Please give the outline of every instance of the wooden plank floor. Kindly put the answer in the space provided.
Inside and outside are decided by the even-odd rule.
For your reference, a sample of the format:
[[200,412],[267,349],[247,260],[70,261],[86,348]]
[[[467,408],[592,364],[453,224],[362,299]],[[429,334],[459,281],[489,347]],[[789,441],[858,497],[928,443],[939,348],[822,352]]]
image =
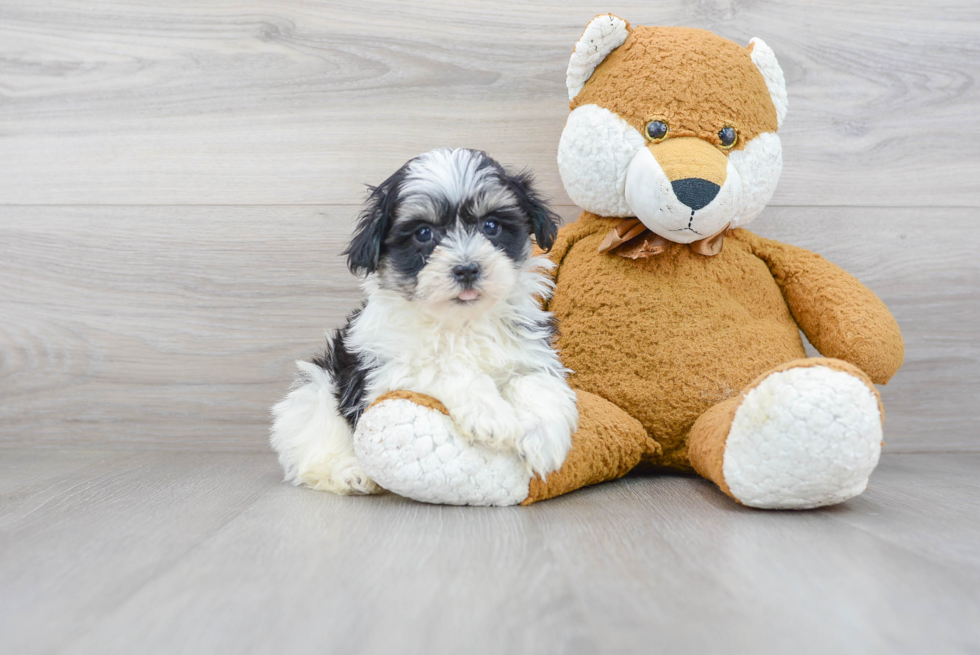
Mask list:
[[0,629],[4,653],[470,653],[976,653],[980,648],[980,484],[976,476],[980,454],[886,454],[867,493],[841,506],[808,512],[772,512],[739,508],[703,480],[687,476],[640,474],[527,508],[461,508],[429,506],[394,497],[346,498],[283,485],[272,454],[6,450],[0,459]]

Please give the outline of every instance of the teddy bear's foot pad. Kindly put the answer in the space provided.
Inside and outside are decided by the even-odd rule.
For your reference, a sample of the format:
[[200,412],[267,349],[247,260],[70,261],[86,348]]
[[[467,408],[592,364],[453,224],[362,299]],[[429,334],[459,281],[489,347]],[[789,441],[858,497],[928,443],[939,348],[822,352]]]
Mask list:
[[839,503],[860,494],[867,486],[869,477],[879,459],[882,436],[882,423],[876,394],[864,381],[848,373],[823,366],[791,368],[771,374],[748,392],[736,412],[726,441],[723,465],[724,478],[733,495],[744,505],[761,508],[784,509],[804,509]]
[[447,414],[404,398],[390,398],[372,405],[360,418],[354,437],[355,454],[368,475],[382,487],[397,494],[422,502],[457,505],[513,505],[521,503],[527,497],[531,477],[524,463],[516,453],[501,452],[479,444],[472,444],[459,437],[452,419]]

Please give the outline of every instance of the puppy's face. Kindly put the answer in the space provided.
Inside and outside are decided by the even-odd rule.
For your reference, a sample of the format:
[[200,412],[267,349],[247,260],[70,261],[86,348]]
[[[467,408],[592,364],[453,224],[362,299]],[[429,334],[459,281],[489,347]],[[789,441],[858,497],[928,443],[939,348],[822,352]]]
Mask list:
[[377,274],[378,285],[435,310],[480,314],[508,296],[517,282],[520,269],[531,254],[531,235],[544,250],[551,247],[557,231],[558,218],[532,189],[530,176],[524,174],[510,175],[499,164],[478,150],[435,150],[411,160],[385,182],[373,189],[347,253],[349,266],[354,273]]

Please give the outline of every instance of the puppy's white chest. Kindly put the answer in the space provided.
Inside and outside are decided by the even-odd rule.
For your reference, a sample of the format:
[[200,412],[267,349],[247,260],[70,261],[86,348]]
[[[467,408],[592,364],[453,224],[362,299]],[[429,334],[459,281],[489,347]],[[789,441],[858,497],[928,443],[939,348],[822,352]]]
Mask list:
[[482,331],[473,333],[449,332],[425,335],[414,343],[414,347],[400,353],[396,357],[402,364],[419,371],[430,369],[446,373],[463,369],[479,371],[496,379],[508,377],[521,361],[521,350],[510,335],[500,332],[492,332]]

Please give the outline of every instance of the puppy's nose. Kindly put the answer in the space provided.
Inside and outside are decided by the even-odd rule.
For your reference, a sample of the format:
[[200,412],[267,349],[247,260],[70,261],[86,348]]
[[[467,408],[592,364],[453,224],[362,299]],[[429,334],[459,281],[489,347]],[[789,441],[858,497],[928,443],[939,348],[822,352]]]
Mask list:
[[452,273],[456,281],[464,285],[470,285],[476,280],[480,273],[480,269],[478,265],[474,263],[470,263],[466,264],[458,265],[452,269]]
[[717,184],[701,178],[687,178],[678,180],[672,182],[672,188],[677,198],[683,203],[694,210],[699,210],[709,204],[717,195],[721,187]]

